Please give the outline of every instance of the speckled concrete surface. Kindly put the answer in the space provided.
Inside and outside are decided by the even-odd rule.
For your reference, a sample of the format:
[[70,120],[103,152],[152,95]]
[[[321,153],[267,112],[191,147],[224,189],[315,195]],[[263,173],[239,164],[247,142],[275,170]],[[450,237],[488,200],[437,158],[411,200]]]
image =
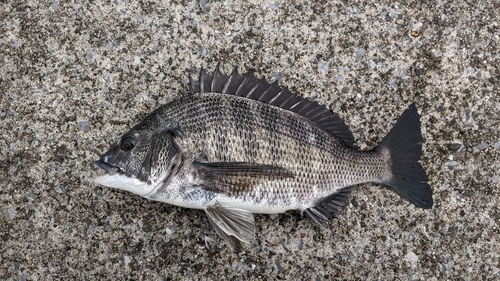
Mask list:
[[[282,279],[333,280],[499,280],[500,274],[499,220],[500,118],[499,22],[500,2],[424,1],[353,1],[349,3],[334,1],[302,2],[296,1],[232,1],[217,3],[209,1],[96,1],[92,4],[37,1],[2,1],[0,12],[0,277],[5,280],[118,279],[151,280],[195,280]],[[188,91],[187,80],[201,66],[212,70],[218,61],[226,73],[235,65],[241,72],[256,71],[256,76],[276,79],[302,96],[319,101],[341,115],[351,127],[360,147],[370,149],[380,141],[409,103],[418,101],[424,139],[422,163],[429,175],[436,206],[431,210],[417,209],[389,191],[373,184],[357,187],[340,219],[333,219],[325,231],[312,226],[311,222],[293,211],[276,217],[256,215],[257,244],[236,255],[218,238],[202,212],[145,200],[131,194],[92,185],[95,174],[89,167],[116,137],[160,104]],[[217,239],[210,249],[205,248],[204,236]]]

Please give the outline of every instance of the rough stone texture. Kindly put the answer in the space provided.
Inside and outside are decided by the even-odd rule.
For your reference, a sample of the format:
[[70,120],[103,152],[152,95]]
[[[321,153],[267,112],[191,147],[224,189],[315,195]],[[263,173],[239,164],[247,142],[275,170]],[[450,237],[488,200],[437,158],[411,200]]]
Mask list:
[[[499,244],[499,168],[500,55],[499,2],[495,1],[368,1],[280,1],[144,1],[81,1],[48,2],[31,0],[1,2],[0,9],[0,274],[4,280],[100,280],[104,279],[177,280],[305,279],[310,280],[496,280],[500,278]],[[358,186],[341,217],[332,220],[325,231],[317,228],[295,211],[276,216],[256,215],[257,244],[236,255],[218,238],[202,212],[149,201],[131,194],[92,185],[96,173],[88,168],[116,137],[163,102],[188,91],[187,80],[201,66],[212,70],[218,61],[227,73],[235,65],[242,72],[255,71],[257,76],[276,79],[301,95],[319,101],[341,115],[351,127],[361,149],[370,149],[384,137],[408,103],[418,101],[424,139],[422,164],[428,172],[436,206],[431,210],[418,210],[387,189],[374,185]],[[206,236],[217,240],[207,250],[204,240]]]

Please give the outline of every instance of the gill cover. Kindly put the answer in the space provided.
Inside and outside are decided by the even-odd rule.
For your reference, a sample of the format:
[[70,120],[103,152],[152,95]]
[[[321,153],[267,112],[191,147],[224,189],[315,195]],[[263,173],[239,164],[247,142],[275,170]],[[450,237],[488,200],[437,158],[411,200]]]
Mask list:
[[100,159],[92,164],[105,170],[107,174],[96,178],[95,182],[100,185],[125,190],[136,194],[143,195],[147,194],[154,190],[158,183],[167,179],[178,165],[180,161],[180,148],[175,138],[182,135],[176,127],[164,126],[173,124],[154,117],[155,111],[142,122],[133,127],[130,131],[126,133],[114,144],[110,148]]

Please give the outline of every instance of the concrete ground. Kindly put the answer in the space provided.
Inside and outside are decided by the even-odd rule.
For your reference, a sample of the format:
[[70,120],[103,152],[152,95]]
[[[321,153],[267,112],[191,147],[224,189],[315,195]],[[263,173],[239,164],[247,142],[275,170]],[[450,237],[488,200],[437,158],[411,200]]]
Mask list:
[[[500,1],[490,1],[320,1],[144,1],[69,1],[53,2],[28,0],[0,3],[0,278],[4,280],[242,280],[246,279],[327,280],[499,280],[500,161],[499,112]],[[431,210],[418,209],[379,185],[363,185],[355,189],[344,212],[321,231],[295,211],[275,216],[256,215],[257,242],[236,255],[218,238],[202,211],[186,209],[143,199],[129,193],[93,185],[93,178],[98,174],[89,167],[118,136],[161,104],[188,91],[187,82],[201,66],[212,70],[219,61],[226,74],[235,66],[242,72],[255,71],[256,76],[279,81],[300,95],[325,104],[345,119],[362,149],[368,150],[377,145],[409,103],[417,101],[424,136],[422,164],[428,173],[435,203]],[[205,248],[204,237],[216,239],[209,249]]]

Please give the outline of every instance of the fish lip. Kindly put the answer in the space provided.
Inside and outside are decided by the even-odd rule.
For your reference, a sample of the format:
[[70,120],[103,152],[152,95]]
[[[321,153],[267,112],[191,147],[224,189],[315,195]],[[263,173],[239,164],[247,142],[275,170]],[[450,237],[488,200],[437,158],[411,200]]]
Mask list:
[[105,162],[101,159],[99,159],[99,160],[92,163],[91,165],[91,169],[93,170],[97,170],[97,168],[100,168],[104,170],[109,174],[112,175],[120,172],[120,168],[116,166],[114,166]]

